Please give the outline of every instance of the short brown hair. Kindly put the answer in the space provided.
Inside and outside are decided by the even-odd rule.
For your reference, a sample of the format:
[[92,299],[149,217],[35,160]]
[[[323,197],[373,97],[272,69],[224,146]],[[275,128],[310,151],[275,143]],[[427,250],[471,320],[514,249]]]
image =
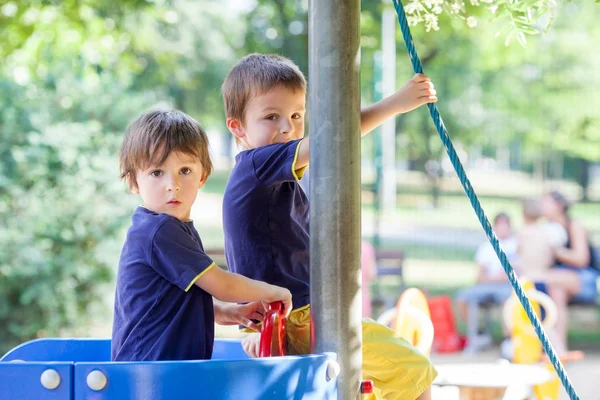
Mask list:
[[294,91],[301,90],[306,92],[306,80],[303,74],[295,63],[289,59],[275,54],[261,54],[255,53],[246,56],[239,61],[228,74],[222,86],[222,93],[225,105],[226,117],[242,121],[249,100],[254,96],[265,94],[278,84]]
[[523,209],[523,216],[528,219],[533,221],[539,219],[541,216],[541,211],[540,202],[536,199],[526,199],[522,201]]
[[212,173],[212,163],[209,152],[209,145],[207,136],[200,123],[193,118],[178,110],[154,110],[145,113],[133,122],[128,128],[123,141],[120,152],[120,163],[121,179],[126,178],[129,173],[129,182],[131,186],[137,187],[137,182],[135,176],[136,171],[145,169],[152,165],[162,165],[171,153],[176,151],[188,154],[199,160],[203,168],[204,180]]

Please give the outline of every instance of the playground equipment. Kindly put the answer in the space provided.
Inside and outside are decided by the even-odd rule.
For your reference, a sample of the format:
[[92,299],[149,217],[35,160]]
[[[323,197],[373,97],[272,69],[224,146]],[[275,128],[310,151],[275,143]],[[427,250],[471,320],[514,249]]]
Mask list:
[[425,355],[430,354],[434,337],[434,331],[430,316],[429,308],[427,300],[423,292],[416,288],[408,288],[399,298],[396,307],[385,311],[378,319],[377,322],[390,327]]
[[[503,309],[503,318],[505,326],[511,333],[512,342],[513,348],[512,361],[519,364],[529,364],[541,361],[543,352],[542,345],[537,339],[533,330],[522,307],[518,303],[514,294],[505,303]],[[556,323],[557,313],[556,306],[549,296],[542,292],[535,289],[534,284],[527,280],[523,280],[522,285],[530,300],[531,304],[537,315],[541,317],[542,306],[546,314],[542,322],[545,329],[553,328]]]
[[[281,302],[276,302],[269,305],[269,309],[265,315],[263,323],[263,328],[261,332],[261,336],[259,354],[260,357],[282,356],[286,355],[286,342],[285,319],[282,314],[283,310],[283,306]],[[368,380],[362,380],[360,388],[360,393],[370,398],[374,391],[374,386],[372,381]],[[327,378],[332,379],[338,376],[340,372],[339,364],[331,362],[327,368]],[[314,335],[312,331],[312,320],[311,322],[311,345],[314,341]]]
[[[244,399],[289,399],[321,400],[337,398],[337,377],[341,372],[334,353],[299,356],[271,357],[276,354],[285,355],[285,320],[281,315],[283,308],[282,303],[278,302],[269,306],[261,335],[259,359],[251,359],[243,351],[240,340],[215,339],[212,360],[189,361],[133,362],[110,362],[110,339],[42,339],[30,341],[15,348],[0,359],[0,394],[9,396],[10,400],[76,400],[91,399],[100,400],[182,398],[239,399],[242,394]],[[373,381],[362,381],[360,392],[367,395],[373,392]]]
[[465,336],[461,335],[457,327],[453,311],[452,298],[446,295],[442,295],[429,298],[428,301],[430,312],[435,334],[434,336],[433,349],[436,353],[451,353],[460,351],[464,349],[466,341]]
[[[537,339],[523,308],[518,303],[514,294],[505,304],[503,308],[503,318],[505,326],[511,331],[512,345],[512,361],[517,364],[539,364],[542,360],[543,354],[543,349],[541,344]],[[536,313],[541,317],[543,308],[545,316],[543,320],[543,324],[546,329],[552,329],[556,323],[557,315],[557,309],[555,304],[550,297],[543,292],[536,289],[535,284],[523,278],[522,285],[531,301],[532,306]],[[549,371],[551,378],[547,381],[534,386],[535,395],[537,400],[559,400],[560,381],[557,375],[554,371],[551,363],[546,362],[544,367]]]
[[128,362],[110,362],[110,339],[38,339],[23,344],[8,352],[0,361],[0,398],[15,400],[82,400],[86,399],[105,400],[155,399],[164,398],[175,399],[196,398],[219,399],[281,399],[296,398],[310,400],[337,399],[337,376],[340,370],[335,354],[329,353],[300,356],[251,359],[244,353],[240,340],[215,339],[213,360],[193,361]]

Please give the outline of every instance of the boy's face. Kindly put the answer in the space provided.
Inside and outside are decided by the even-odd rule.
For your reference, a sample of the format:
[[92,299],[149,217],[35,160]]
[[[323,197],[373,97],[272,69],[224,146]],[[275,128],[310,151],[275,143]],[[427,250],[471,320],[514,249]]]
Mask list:
[[504,218],[499,218],[495,223],[493,228],[497,236],[500,240],[506,239],[510,237],[512,233],[512,229],[511,226],[510,221]]
[[205,181],[202,165],[199,160],[187,154],[179,152],[172,152],[161,166],[151,166],[144,170],[137,170],[136,175],[137,187],[130,184],[132,192],[141,196],[146,208],[157,213],[167,214],[177,218],[182,221],[189,221],[191,208],[196,198],[198,190],[204,185]]
[[283,143],[304,137],[305,97],[305,93],[302,89],[294,91],[280,85],[263,94],[252,98],[247,105],[243,121],[228,119],[227,124],[229,129],[240,141],[247,150],[275,143]]

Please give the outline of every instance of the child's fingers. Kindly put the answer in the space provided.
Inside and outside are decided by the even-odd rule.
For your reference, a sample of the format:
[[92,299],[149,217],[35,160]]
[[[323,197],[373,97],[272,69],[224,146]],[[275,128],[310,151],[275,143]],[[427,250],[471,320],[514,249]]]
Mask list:
[[244,319],[243,321],[243,325],[248,328],[256,332],[260,332],[261,330],[260,326],[253,322],[249,319]]
[[422,90],[419,92],[423,95],[430,96],[434,96],[438,93],[437,92],[435,89],[431,88],[427,88]]
[[422,74],[418,73],[413,76],[412,80],[417,83],[427,82],[430,81],[430,78],[424,74]]
[[433,103],[437,102],[438,99],[437,96],[429,96],[425,95],[420,97],[419,100],[424,102],[425,103]]
[[433,82],[429,81],[426,81],[418,83],[417,88],[420,90],[434,90],[434,86]]
[[285,317],[285,318],[289,317],[289,316],[291,312],[292,305],[291,301],[289,301],[283,303],[284,307],[283,313]]
[[263,321],[264,317],[264,315],[257,311],[256,310],[253,314],[248,317],[250,319],[259,321]]
[[251,334],[245,338],[242,342],[242,346],[247,355],[255,358],[259,356],[260,338],[259,334]]

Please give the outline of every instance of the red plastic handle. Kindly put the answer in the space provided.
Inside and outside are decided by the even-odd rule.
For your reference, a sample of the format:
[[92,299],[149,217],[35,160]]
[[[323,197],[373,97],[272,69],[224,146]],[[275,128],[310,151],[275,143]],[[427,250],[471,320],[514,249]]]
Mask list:
[[276,326],[277,318],[279,318],[278,344],[279,350],[279,355],[285,355],[284,349],[285,335],[285,319],[283,316],[283,304],[280,302],[274,302],[269,305],[269,309],[265,315],[263,322],[263,325],[261,333],[259,355],[261,357],[271,357],[272,353],[271,349],[272,345],[274,327]]
[[361,382],[361,393],[364,394],[372,394],[374,390],[374,385],[372,380],[365,380]]

